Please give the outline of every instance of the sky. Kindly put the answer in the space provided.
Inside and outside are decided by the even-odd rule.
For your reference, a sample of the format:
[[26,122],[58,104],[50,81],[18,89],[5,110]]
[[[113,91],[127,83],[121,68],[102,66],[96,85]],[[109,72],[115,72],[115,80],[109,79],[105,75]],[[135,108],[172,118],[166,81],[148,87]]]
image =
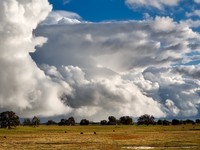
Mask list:
[[84,118],[94,121],[105,119],[112,115],[118,118],[122,116],[127,116],[138,117],[144,114],[148,114],[153,115],[157,118],[196,118],[200,117],[200,25],[200,0],[194,0],[117,0],[29,0],[1,0],[0,5],[0,50],[1,54],[0,59],[0,111],[13,110],[22,117],[34,117],[32,116],[60,118],[73,116],[78,120]]

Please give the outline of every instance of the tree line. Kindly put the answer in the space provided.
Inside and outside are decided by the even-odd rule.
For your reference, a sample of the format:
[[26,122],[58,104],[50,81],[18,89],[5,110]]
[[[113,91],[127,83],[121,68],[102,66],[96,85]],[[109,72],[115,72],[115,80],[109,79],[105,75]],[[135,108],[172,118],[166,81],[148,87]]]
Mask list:
[[[175,125],[196,124],[200,124],[200,119],[192,120],[189,119],[185,120],[171,119],[173,120],[169,121],[165,119],[164,120],[160,119],[156,121],[154,116],[152,115],[144,114],[138,118],[136,123],[134,123],[133,119],[129,116],[123,116],[118,119],[115,119],[117,118],[113,116],[109,116],[108,119],[109,120],[102,120],[99,122],[92,122],[86,119],[82,119],[79,124],[80,125],[90,125],[88,124],[95,125],[93,124],[102,125],[131,125],[135,124],[140,125],[164,125]],[[20,124],[19,116],[17,116],[15,112],[11,111],[6,111],[1,113],[0,114],[0,128],[7,128],[9,129],[14,128]],[[52,120],[49,120],[44,124],[49,125],[55,125],[64,126],[68,125],[69,126],[73,126],[77,124],[75,121],[74,117],[70,117],[67,119],[62,118],[58,123]],[[40,120],[38,117],[34,116],[32,119],[28,118],[24,119],[24,120],[21,125],[26,126],[31,126],[36,127],[40,125]]]
[[[16,128],[16,126],[20,125],[20,119],[18,115],[16,115],[16,113],[12,111],[7,111],[0,113],[0,128],[6,128],[10,129],[12,128]],[[40,119],[38,117],[34,116],[31,120],[29,119],[24,119],[23,125],[33,125],[31,126],[35,127],[39,126],[40,122]]]

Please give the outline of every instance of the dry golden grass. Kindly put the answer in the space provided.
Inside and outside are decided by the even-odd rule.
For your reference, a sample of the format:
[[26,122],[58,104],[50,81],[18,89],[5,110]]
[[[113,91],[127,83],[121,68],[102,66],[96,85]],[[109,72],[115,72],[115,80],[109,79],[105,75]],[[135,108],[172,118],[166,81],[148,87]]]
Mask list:
[[[0,129],[0,149],[5,150],[29,150],[34,149],[51,150],[55,149],[60,150],[68,149],[77,150],[81,149],[84,150],[93,150],[97,149],[104,150],[110,150],[127,149],[136,146],[145,146],[156,147],[156,149],[181,149],[181,147],[185,149],[200,149],[200,125],[172,126],[112,126],[52,126],[44,126],[46,125],[35,128],[31,127],[25,127],[21,126],[14,129],[9,130],[5,129]],[[83,134],[79,133],[83,132]],[[93,133],[96,132],[96,134]]]

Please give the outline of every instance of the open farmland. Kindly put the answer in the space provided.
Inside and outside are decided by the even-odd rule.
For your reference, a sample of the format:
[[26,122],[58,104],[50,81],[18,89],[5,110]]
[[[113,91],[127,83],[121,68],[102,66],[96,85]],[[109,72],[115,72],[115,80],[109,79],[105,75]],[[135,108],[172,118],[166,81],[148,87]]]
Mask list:
[[26,149],[64,149],[100,149],[104,150],[121,149],[139,149],[137,148],[151,149],[200,149],[200,125],[194,125],[162,126],[138,126],[134,125],[126,126],[65,126],[49,126],[43,125],[36,128],[30,127],[25,127],[21,126],[11,130],[5,129],[0,129],[0,149],[4,150],[11,149]]

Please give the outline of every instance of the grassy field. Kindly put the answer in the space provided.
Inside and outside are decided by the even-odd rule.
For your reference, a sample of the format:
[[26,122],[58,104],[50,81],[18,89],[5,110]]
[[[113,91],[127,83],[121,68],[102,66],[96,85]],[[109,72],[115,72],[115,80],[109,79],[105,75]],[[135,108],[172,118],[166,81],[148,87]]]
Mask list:
[[130,126],[61,126],[47,126],[43,125],[36,128],[30,127],[26,127],[20,126],[15,129],[7,130],[9,129],[0,129],[0,149],[5,150],[13,150],[11,149],[19,150],[42,149],[46,150],[61,149],[70,149],[101,150],[136,149],[155,149],[193,149],[200,150],[200,125],[191,125],[169,126],[138,126],[134,125]]

